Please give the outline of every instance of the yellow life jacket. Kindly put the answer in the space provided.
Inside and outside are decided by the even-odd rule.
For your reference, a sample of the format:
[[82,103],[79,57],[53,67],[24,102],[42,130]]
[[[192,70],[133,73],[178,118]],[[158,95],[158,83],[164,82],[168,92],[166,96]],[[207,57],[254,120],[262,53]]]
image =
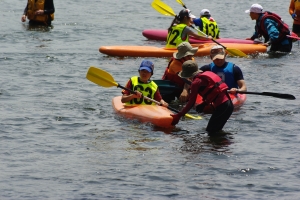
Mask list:
[[[131,77],[132,87],[134,91],[136,90],[142,93],[144,97],[145,96],[146,96],[152,99],[154,99],[154,95],[158,88],[157,84],[153,81],[151,81],[148,83],[142,83],[138,81],[139,77],[137,76]],[[147,100],[143,98],[138,99],[136,98],[130,101],[125,103],[125,104],[130,105],[137,104],[148,105],[155,104],[154,102]]]
[[[38,10],[44,10],[44,8],[45,0],[36,0],[38,1],[32,0],[28,0],[28,3],[27,18],[30,20],[41,22],[47,23],[48,19],[48,15],[47,14],[41,15],[35,15],[35,12]],[[51,20],[52,22],[54,19],[54,13],[52,14],[50,14]]]
[[208,19],[207,17],[201,17],[201,19],[203,23],[203,32],[207,35],[209,35],[216,39],[217,38],[219,37],[219,33],[220,33],[219,29],[217,25],[217,22],[212,19],[213,18]]
[[185,41],[187,41],[188,43],[189,38],[188,34],[187,36],[183,41],[182,39],[182,35],[184,28],[188,25],[184,24],[178,24],[172,27],[172,31],[169,32],[167,37],[167,41],[166,48],[172,49],[176,48],[179,44]]

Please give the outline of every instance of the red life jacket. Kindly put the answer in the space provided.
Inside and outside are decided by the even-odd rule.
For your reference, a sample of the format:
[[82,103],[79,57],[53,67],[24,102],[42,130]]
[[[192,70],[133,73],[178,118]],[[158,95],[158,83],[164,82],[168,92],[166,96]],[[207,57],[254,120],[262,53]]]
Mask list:
[[264,25],[265,19],[270,19],[276,22],[278,25],[279,36],[277,40],[272,42],[276,43],[281,41],[286,38],[286,35],[290,35],[290,32],[288,24],[287,24],[282,20],[280,16],[274,13],[267,11],[265,11],[261,19],[260,23],[260,27],[257,27],[257,32],[265,38],[265,41],[269,41],[269,37],[265,26]]
[[177,75],[179,74],[172,74],[168,72],[170,64],[174,61],[180,62],[182,66],[182,64],[186,61],[182,59],[178,60],[176,60],[173,56],[168,64],[168,67],[166,69],[162,78],[162,80],[169,80],[177,85],[181,88],[183,88],[185,83],[182,78]]
[[214,73],[210,71],[206,71],[202,73],[197,74],[195,78],[197,78],[204,79],[208,81],[208,85],[205,87],[200,87],[198,92],[202,97],[204,101],[208,104],[213,102],[217,97],[219,94],[220,93],[228,89],[228,86],[222,80],[219,76]]

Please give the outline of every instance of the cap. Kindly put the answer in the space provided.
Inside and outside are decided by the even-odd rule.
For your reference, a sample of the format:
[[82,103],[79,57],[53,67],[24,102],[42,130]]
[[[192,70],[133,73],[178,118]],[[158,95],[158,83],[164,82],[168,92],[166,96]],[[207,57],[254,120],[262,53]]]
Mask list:
[[249,12],[258,13],[263,13],[263,7],[259,4],[253,4],[250,8],[250,9],[245,11],[245,13],[251,13]]
[[148,60],[143,60],[139,68],[139,70],[147,70],[147,71],[152,73],[152,75],[154,70],[154,66],[153,62],[152,62]]
[[189,9],[183,9],[179,12],[178,16],[178,20],[180,20],[180,21],[184,19],[185,16],[192,18],[196,18],[191,12]]
[[214,45],[211,49],[210,54],[212,60],[219,59],[224,59],[226,54],[225,55],[225,50],[222,46],[218,45]]
[[207,9],[202,9],[200,13],[200,16],[205,16],[210,15],[210,11]]
[[178,52],[177,50],[177,52],[173,53],[173,57],[177,59],[180,59],[184,57],[189,55],[193,55],[198,51],[198,47],[193,48],[189,42],[184,42],[180,43],[177,47]]
[[177,75],[183,78],[189,78],[197,74],[202,71],[198,69],[198,66],[196,62],[192,60],[187,60],[189,61],[185,61],[182,66],[182,71]]

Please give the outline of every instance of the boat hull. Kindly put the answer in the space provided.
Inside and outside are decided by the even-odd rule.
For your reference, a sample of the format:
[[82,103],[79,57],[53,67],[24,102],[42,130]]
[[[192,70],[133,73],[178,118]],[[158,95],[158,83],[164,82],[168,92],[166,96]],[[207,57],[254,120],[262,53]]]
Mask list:
[[[167,35],[168,35],[168,31],[163,29],[147,29],[142,32],[142,35],[148,39],[152,40],[165,41],[166,41]],[[256,43],[252,40],[239,39],[231,38],[219,38],[221,39],[216,39],[217,42],[222,43],[231,43],[248,44],[252,44]],[[211,40],[201,40],[191,37],[189,37],[189,41],[191,44],[204,43],[213,43],[213,41]]]
[[126,118],[131,119],[136,119],[142,122],[147,123],[151,123],[156,126],[164,128],[169,128],[174,127],[171,125],[173,118],[170,114],[173,114],[170,110],[164,107],[156,105],[138,105],[128,106],[121,102],[121,96],[116,96],[118,97],[114,97],[112,101],[112,105],[116,113]]
[[[174,52],[177,52],[177,49],[166,49],[165,47],[145,46],[101,46],[99,49],[100,52],[107,55],[111,56],[128,57],[172,57]],[[229,49],[236,49],[240,50],[246,54],[264,53],[267,51],[267,47],[260,44],[244,44],[230,43],[226,43],[224,46]],[[210,49],[216,44],[214,43],[208,43],[204,44],[194,44],[191,46],[198,47],[198,50],[195,55],[201,57],[210,55]]]

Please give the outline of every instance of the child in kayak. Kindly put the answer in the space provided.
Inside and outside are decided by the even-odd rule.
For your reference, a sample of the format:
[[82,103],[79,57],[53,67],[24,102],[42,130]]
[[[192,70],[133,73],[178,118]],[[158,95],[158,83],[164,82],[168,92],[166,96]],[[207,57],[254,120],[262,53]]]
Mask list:
[[176,48],[179,44],[185,41],[188,42],[189,40],[189,36],[192,36],[198,39],[203,40],[208,40],[213,38],[211,36],[205,37],[207,36],[200,36],[194,29],[190,27],[193,23],[193,19],[196,18],[193,14],[192,16],[190,9],[182,9],[178,15],[176,15],[169,28],[168,29],[168,34],[167,39],[166,48],[172,49]]
[[198,29],[206,34],[211,36],[215,39],[219,39],[220,35],[220,31],[218,27],[217,23],[211,16],[211,14],[209,10],[207,9],[202,9],[200,13],[200,18],[194,19],[193,20],[193,21],[196,27],[198,27]]
[[162,98],[157,85],[154,81],[150,80],[151,76],[153,75],[154,69],[154,65],[151,61],[147,60],[143,60],[139,68],[138,73],[139,71],[139,76],[134,76],[130,78],[125,87],[129,89],[133,90],[137,92],[136,94],[132,94],[128,91],[126,90],[122,90],[123,95],[121,99],[122,103],[126,103],[128,105],[140,104],[144,105],[148,105],[155,104],[155,103],[141,97],[146,96],[159,102],[162,106],[167,107],[168,107],[168,103],[165,102]]

